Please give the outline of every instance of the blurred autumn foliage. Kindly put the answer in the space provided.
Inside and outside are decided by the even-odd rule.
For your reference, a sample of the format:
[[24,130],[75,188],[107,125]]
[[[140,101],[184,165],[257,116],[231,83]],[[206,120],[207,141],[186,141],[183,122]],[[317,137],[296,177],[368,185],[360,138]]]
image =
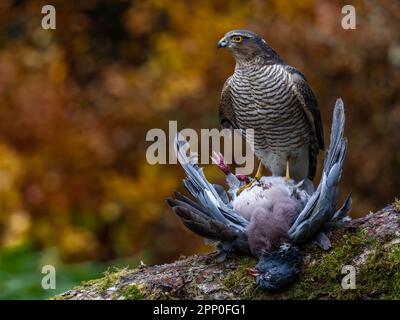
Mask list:
[[[349,149],[342,185],[342,193],[352,192],[354,200],[353,216],[363,215],[394,200],[400,186],[400,1],[352,0],[357,12],[357,30],[341,29],[341,9],[348,1],[304,0],[163,1],[159,0],[138,1],[120,0],[51,1],[57,11],[57,30],[41,29],[41,8],[50,1],[2,0],[0,4],[0,247],[9,247],[28,242],[38,249],[57,247],[64,261],[105,260],[134,256],[148,263],[164,262],[204,248],[202,241],[184,229],[166,206],[163,200],[181,186],[182,170],[175,165],[149,165],[146,161],[146,132],[152,128],[168,128],[168,120],[177,120],[179,128],[218,128],[218,105],[220,91],[225,80],[233,71],[234,61],[227,51],[217,51],[216,43],[229,29],[246,28],[262,34],[287,62],[305,73],[319,100],[327,138],[332,108],[337,97],[343,97],[346,106]],[[223,181],[223,175],[207,168],[212,179]]]

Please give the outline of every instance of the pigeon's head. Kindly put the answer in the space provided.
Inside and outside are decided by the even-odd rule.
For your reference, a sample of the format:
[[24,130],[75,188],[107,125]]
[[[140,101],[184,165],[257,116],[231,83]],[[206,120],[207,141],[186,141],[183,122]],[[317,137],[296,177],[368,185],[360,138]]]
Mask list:
[[257,34],[251,31],[238,29],[230,31],[218,42],[218,48],[228,48],[232,53],[238,62],[251,60],[256,57],[260,57],[273,58],[279,59],[278,56],[273,49],[269,47],[266,41]]
[[259,262],[253,269],[250,269],[251,274],[256,277],[256,284],[267,291],[276,291],[291,284],[296,278],[301,269],[301,256],[297,248],[293,247],[283,248],[277,251],[261,254]]

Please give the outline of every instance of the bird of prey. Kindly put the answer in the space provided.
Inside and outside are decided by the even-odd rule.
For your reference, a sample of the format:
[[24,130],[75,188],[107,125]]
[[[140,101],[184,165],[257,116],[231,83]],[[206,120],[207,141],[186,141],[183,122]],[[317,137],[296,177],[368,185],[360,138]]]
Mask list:
[[176,140],[177,157],[186,174],[184,185],[193,198],[193,200],[176,191],[173,198],[168,198],[167,202],[184,225],[200,236],[217,243],[218,253],[217,258],[224,258],[229,252],[237,251],[253,255],[259,258],[259,263],[250,270],[259,286],[270,291],[277,290],[293,282],[301,267],[301,258],[297,247],[308,240],[314,240],[324,249],[329,249],[331,244],[327,235],[332,228],[347,221],[352,199],[348,196],[342,207],[336,211],[339,183],[348,141],[344,136],[344,109],[342,101],[338,99],[334,110],[329,148],[327,152],[321,180],[315,192],[311,193],[304,189],[302,182],[298,183],[291,179],[273,176],[260,178],[251,186],[238,195],[234,192],[239,188],[242,182],[224,166],[224,171],[230,188],[227,194],[222,186],[209,183],[202,170],[195,162],[194,158],[184,152],[187,141],[179,139]]
[[[287,65],[277,53],[268,44],[265,40],[255,33],[247,30],[234,30],[227,33],[218,43],[218,48],[228,48],[236,60],[235,72],[226,81],[222,90],[219,111],[220,124],[222,128],[250,129],[254,129],[254,135],[246,135],[246,138],[254,148],[254,152],[264,165],[269,168],[274,176],[289,176],[296,181],[300,181],[306,178],[313,180],[316,172],[317,158],[320,149],[324,150],[323,130],[320,113],[317,101],[304,75],[294,67]],[[261,162],[257,176],[260,176]]]

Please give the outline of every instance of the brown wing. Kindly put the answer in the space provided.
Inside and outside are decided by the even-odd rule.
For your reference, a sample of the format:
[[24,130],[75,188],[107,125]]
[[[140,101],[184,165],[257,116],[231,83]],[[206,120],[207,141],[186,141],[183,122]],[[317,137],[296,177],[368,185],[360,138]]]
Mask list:
[[219,120],[221,128],[238,128],[235,119],[230,90],[230,84],[229,84],[231,77],[229,77],[225,82],[222,90],[221,95],[219,107]]
[[311,126],[309,156],[309,168],[308,177],[312,180],[316,174],[317,156],[320,150],[324,150],[324,144],[323,129],[320,112],[316,98],[309,85],[304,75],[296,69],[290,66],[286,66],[286,70],[292,75],[292,79],[297,96],[301,102],[303,109],[309,121]]

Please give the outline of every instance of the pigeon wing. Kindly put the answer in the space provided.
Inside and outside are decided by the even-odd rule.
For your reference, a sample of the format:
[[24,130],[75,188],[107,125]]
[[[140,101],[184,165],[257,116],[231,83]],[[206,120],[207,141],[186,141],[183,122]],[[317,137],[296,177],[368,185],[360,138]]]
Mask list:
[[338,186],[342,171],[347,147],[347,141],[344,135],[344,125],[345,119],[343,101],[338,99],[335,106],[333,115],[330,144],[325,161],[321,180],[316,190],[311,196],[303,209],[289,230],[289,238],[294,242],[303,242],[313,237],[330,221],[334,218],[347,216],[351,206],[351,200],[350,196],[346,199],[345,203],[339,211],[335,213],[338,195]]
[[212,241],[219,241],[241,251],[247,252],[248,250],[246,230],[249,222],[239,214],[233,210],[225,192],[222,187],[209,183],[204,174],[202,168],[198,167],[192,157],[187,155],[188,143],[179,134],[175,140],[175,148],[178,160],[187,175],[183,182],[184,186],[191,195],[193,200],[177,192],[174,194],[174,198],[168,198],[167,203],[186,227],[197,234]]

